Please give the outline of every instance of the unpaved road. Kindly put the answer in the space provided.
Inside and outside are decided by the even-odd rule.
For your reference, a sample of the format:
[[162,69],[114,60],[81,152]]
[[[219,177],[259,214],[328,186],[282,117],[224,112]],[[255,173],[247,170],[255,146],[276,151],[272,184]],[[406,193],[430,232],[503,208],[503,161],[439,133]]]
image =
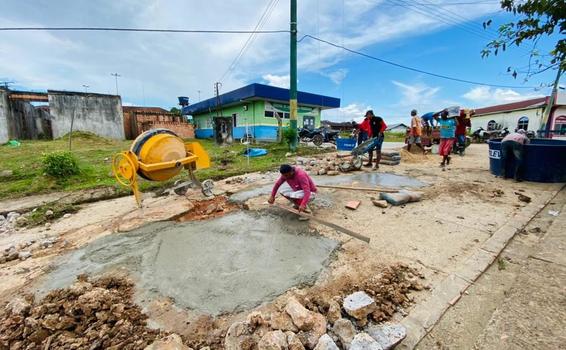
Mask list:
[[[566,245],[566,190],[562,190],[542,212],[534,218],[523,233],[519,234],[500,255],[501,262],[493,265],[468,291],[455,307],[448,311],[427,337],[419,345],[417,349],[566,349],[566,336],[564,332],[566,328],[566,256],[564,252]],[[548,213],[549,210],[561,211],[556,219]]]

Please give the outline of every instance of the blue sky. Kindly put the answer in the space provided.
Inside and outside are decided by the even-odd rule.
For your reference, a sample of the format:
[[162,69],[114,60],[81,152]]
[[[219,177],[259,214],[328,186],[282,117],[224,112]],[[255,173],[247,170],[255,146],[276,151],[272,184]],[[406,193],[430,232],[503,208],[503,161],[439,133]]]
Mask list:
[[[170,107],[176,105],[176,96],[187,95],[194,101],[210,97],[213,93],[213,84],[222,77],[222,92],[253,82],[288,87],[288,34],[257,35],[229,74],[224,74],[248,38],[249,34],[227,35],[72,32],[0,32],[0,80],[16,81],[13,87],[34,90],[57,89],[82,91],[85,84],[91,92],[115,93],[113,72],[120,73],[119,88],[124,104]],[[514,79],[506,72],[507,66],[523,66],[527,64],[528,48],[513,48],[499,56],[482,59],[479,52],[494,33],[482,29],[481,23],[491,17],[497,25],[513,18],[501,11],[496,0],[299,0],[299,35],[310,34],[386,60],[428,71],[459,78],[501,85],[534,86],[552,81],[554,72],[548,72],[523,83],[523,78]],[[342,98],[342,108],[323,113],[325,118],[345,121],[360,118],[366,109],[371,108],[389,123],[407,122],[409,111],[414,108],[423,113],[452,105],[475,107],[508,102],[546,94],[549,90],[496,88],[458,83],[394,67],[346,52],[306,38],[298,45],[299,65],[299,89]],[[288,1],[250,0],[245,2],[164,0],[101,0],[96,2],[83,0],[33,1],[4,0],[0,17],[1,26],[97,26],[196,29],[253,29],[269,4],[274,5],[261,29],[287,29],[289,20]],[[551,39],[540,40],[538,48],[542,52],[548,51],[553,43]]]

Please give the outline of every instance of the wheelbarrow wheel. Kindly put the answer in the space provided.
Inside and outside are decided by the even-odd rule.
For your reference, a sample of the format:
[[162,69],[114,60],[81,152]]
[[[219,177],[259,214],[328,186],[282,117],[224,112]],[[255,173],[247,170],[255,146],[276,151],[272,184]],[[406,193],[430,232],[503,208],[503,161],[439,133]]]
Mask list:
[[202,192],[205,196],[210,197],[211,197],[215,194],[213,194],[214,182],[210,179],[206,179],[208,180],[204,180],[201,184]]

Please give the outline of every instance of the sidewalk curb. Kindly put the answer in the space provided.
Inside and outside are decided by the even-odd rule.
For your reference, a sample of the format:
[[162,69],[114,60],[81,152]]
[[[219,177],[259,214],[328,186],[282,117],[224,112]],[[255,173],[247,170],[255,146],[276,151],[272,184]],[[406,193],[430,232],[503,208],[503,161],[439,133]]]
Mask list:
[[457,267],[455,271],[449,274],[433,289],[430,297],[423,303],[416,306],[400,323],[407,328],[407,337],[395,349],[414,349],[418,344],[432,329],[450,307],[455,305],[467,288],[471,286],[493,263],[514,236],[522,229],[553,200],[564,187],[557,190],[540,197],[539,204],[533,203],[524,207],[501,227],[488,239],[484,242],[476,252]]

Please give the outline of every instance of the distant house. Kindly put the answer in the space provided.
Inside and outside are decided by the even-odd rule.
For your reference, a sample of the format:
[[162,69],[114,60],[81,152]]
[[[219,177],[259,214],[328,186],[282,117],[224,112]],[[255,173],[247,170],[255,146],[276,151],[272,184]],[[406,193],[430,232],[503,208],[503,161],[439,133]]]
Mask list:
[[[540,97],[511,103],[491,106],[475,109],[475,113],[471,119],[473,130],[482,127],[487,130],[492,130],[507,127],[511,131],[519,129],[539,131],[542,121],[543,116],[549,97]],[[559,93],[550,114],[545,131],[552,131],[549,135],[562,136],[566,135],[566,93]]]
[[[287,89],[254,83],[243,87],[200,102],[195,104],[183,107],[182,114],[192,116],[195,126],[195,134],[197,138],[210,138],[220,133],[226,133],[237,139],[241,138],[248,134],[258,140],[277,140],[278,120],[282,121],[282,126],[288,126],[290,118],[289,100],[290,94],[289,89]],[[332,97],[298,91],[297,127],[315,128],[320,127],[321,110],[340,107],[340,99]]]
[[397,124],[393,124],[388,126],[385,131],[390,132],[399,133],[403,132],[404,133],[408,127],[408,126],[403,123],[399,123]]

